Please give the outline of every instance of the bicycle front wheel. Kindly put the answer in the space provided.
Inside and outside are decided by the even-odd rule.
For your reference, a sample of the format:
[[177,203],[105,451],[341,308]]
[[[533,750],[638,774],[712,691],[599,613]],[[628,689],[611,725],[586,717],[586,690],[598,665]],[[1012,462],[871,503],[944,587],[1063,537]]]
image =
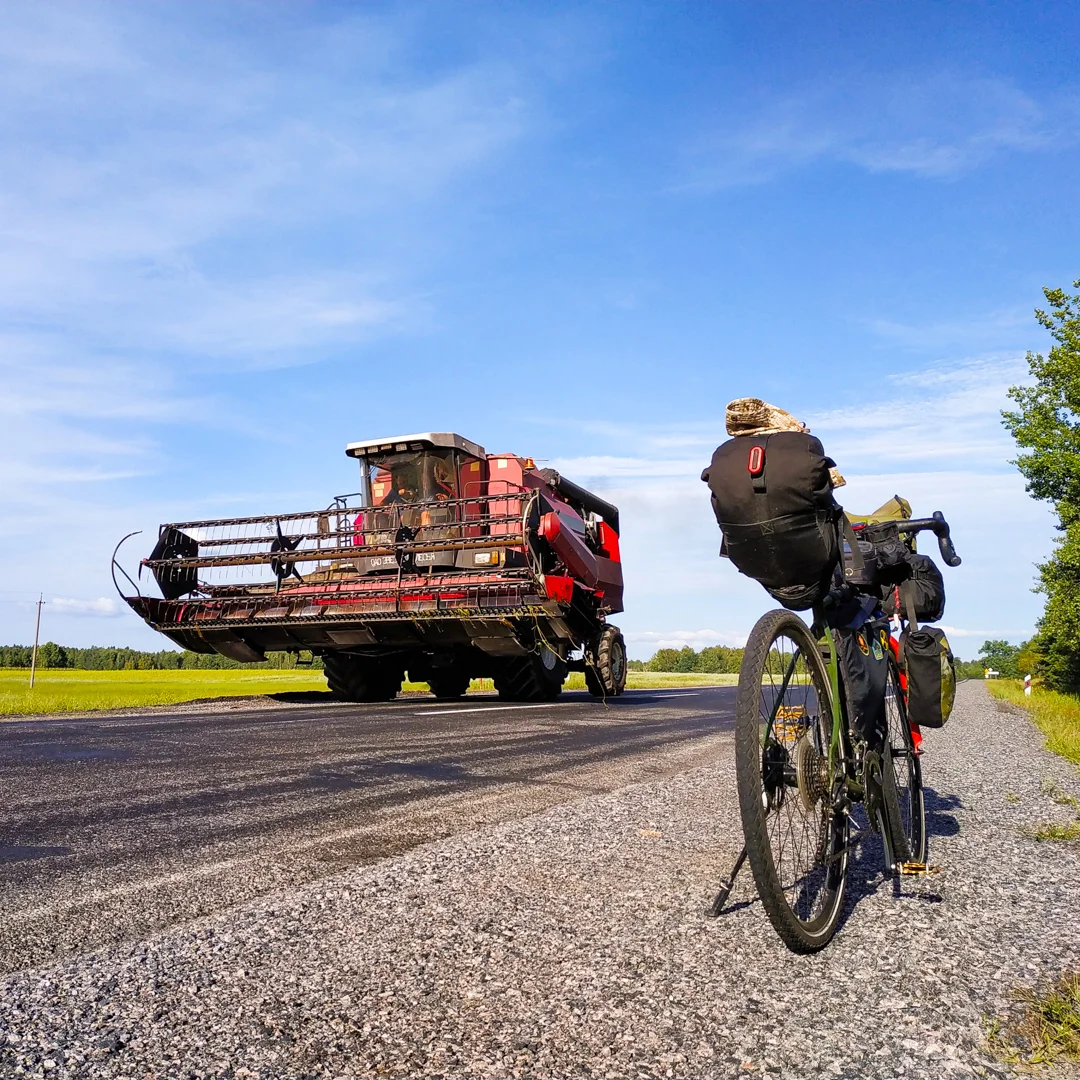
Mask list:
[[762,617],[751,632],[740,673],[736,706],[736,763],[740,808],[748,858],[762,903],[775,930],[793,952],[807,953],[823,948],[834,935],[841,911],[847,867],[848,818],[834,811],[828,766],[832,719],[830,686],[818,645],[804,622],[792,612],[777,609]]
[[906,842],[906,857],[916,862],[925,862],[927,849],[925,811],[920,762],[916,750],[908,718],[904,694],[900,684],[900,671],[894,659],[890,654],[886,690],[886,712],[888,724],[888,740],[891,753],[891,764],[897,799],[898,818],[895,824]]

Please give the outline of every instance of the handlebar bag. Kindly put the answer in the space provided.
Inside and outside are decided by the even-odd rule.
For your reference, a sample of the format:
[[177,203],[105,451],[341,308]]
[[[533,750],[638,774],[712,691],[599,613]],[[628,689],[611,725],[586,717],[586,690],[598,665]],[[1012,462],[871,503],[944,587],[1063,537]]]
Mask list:
[[724,537],[720,554],[728,556],[740,572],[757,581],[784,606],[796,611],[810,608],[828,592],[840,553],[838,527],[841,511],[833,497],[829,470],[836,464],[825,455],[820,440],[806,432],[782,431],[769,434],[734,437],[718,447],[701,479],[709,485],[713,510]]
[[882,608],[887,616],[900,615],[910,617],[907,604],[910,597],[916,619],[920,621],[935,622],[944,616],[946,598],[943,578],[940,570],[930,557],[910,552],[903,557],[909,574],[902,583],[885,589]]
[[951,715],[955,698],[956,684],[954,657],[944,632],[935,626],[911,630],[909,626],[901,634],[899,652],[900,664],[907,674],[908,716],[910,721],[922,727],[942,728]]

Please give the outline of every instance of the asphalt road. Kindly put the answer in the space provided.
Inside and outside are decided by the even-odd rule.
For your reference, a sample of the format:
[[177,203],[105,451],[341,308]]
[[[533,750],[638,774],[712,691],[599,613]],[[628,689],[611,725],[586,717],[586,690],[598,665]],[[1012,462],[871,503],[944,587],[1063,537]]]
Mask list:
[[509,705],[484,694],[449,703],[413,696],[385,705],[344,705],[317,694],[264,707],[214,705],[92,718],[15,721],[0,726],[0,972],[15,971],[112,942],[141,938],[157,929],[211,913],[274,890],[311,881],[476,827],[525,815],[561,803],[711,763],[731,732],[734,687],[631,692],[603,704],[582,693],[568,693],[551,705]]

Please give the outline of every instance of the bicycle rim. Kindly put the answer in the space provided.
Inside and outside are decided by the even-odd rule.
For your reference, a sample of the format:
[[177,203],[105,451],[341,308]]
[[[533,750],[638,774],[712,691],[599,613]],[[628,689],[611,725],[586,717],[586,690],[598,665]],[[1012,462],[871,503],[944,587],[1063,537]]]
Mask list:
[[806,625],[793,613],[779,609],[762,617],[750,635],[741,669],[736,708],[736,761],[741,813],[748,858],[763,906],[780,937],[796,952],[810,952],[822,948],[833,937],[840,914],[847,867],[847,816],[833,812],[827,765],[832,722],[828,681],[818,648]]
[[899,671],[895,661],[890,658],[886,694],[886,711],[888,723],[888,735],[899,815],[896,826],[906,841],[907,855],[913,861],[924,862],[926,857],[925,807],[921,773],[921,764],[916,753],[899,678]]

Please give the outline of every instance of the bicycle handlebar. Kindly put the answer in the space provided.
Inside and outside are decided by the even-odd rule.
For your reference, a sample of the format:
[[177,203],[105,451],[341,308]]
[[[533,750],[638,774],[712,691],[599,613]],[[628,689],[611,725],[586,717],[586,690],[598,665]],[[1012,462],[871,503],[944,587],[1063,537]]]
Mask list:
[[951,567],[959,566],[962,560],[956,553],[950,534],[950,527],[941,511],[935,511],[931,518],[901,520],[897,522],[898,532],[908,534],[913,534],[923,531],[933,531],[937,538],[941,555],[946,564]]

